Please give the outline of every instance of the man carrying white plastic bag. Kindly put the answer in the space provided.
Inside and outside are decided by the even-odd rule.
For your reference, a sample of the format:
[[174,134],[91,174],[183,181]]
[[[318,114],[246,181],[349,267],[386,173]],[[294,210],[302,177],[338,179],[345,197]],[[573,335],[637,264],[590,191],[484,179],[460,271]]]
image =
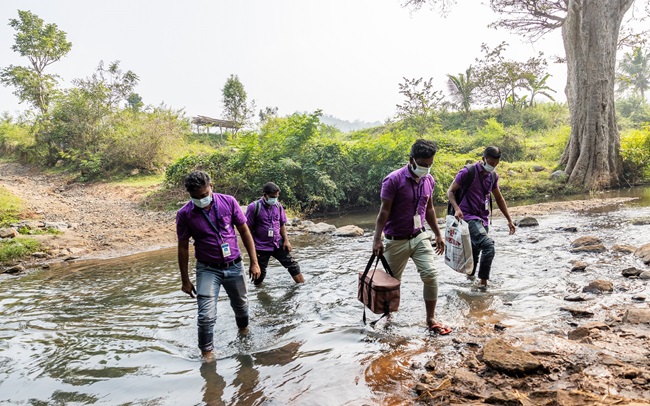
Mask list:
[[445,263],[457,272],[463,273],[468,275],[472,273],[474,264],[472,252],[471,240],[468,223],[463,220],[458,220],[452,215],[447,215],[446,219],[445,242]]

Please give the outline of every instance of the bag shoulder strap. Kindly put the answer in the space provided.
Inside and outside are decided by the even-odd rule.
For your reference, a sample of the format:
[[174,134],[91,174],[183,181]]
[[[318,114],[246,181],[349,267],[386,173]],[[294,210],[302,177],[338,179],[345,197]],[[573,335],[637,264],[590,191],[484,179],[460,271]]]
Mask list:
[[257,225],[257,221],[259,214],[261,210],[261,199],[255,201],[255,209],[253,219],[253,223],[251,227],[251,232],[254,232],[256,229]]
[[[457,204],[460,205],[466,194],[468,190],[474,181],[476,173],[476,169],[475,164],[468,164],[464,166],[468,171],[468,177],[465,181],[463,185],[455,192],[455,196]],[[455,211],[453,207],[449,201],[447,211],[448,215],[453,215]]]

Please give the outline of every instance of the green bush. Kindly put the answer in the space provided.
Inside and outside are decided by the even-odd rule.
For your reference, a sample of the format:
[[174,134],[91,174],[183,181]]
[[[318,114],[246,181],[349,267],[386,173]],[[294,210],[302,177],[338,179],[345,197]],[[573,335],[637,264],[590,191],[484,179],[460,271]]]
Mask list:
[[643,129],[631,130],[624,131],[621,135],[621,154],[623,158],[623,166],[624,176],[629,183],[638,183],[650,181],[650,126]]
[[6,227],[10,225],[10,224],[19,220],[19,215],[22,209],[22,203],[21,199],[10,192],[2,186],[0,186],[0,227]]

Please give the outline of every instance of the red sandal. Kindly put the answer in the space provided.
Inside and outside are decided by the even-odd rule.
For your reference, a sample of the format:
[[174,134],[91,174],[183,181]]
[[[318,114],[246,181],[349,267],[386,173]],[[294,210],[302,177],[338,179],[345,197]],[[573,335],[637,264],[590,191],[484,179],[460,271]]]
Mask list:
[[436,322],[429,327],[429,331],[430,333],[434,333],[440,335],[446,335],[450,334],[453,330],[449,327],[440,323]]

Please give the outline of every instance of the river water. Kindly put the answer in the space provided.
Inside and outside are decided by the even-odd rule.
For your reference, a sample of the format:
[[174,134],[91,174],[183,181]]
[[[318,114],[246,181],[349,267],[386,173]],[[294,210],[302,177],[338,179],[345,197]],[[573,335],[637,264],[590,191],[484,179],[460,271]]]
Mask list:
[[[0,274],[0,404],[17,405],[204,405],[324,405],[411,404],[409,364],[433,356],[437,362],[453,361],[459,356],[454,336],[486,334],[498,322],[514,334],[532,334],[571,322],[561,309],[565,295],[579,292],[592,279],[609,279],[615,283],[615,293],[591,306],[632,306],[631,296],[650,296],[648,282],[624,280],[619,271],[630,266],[646,269],[632,254],[570,254],[569,243],[579,236],[596,235],[609,248],[615,244],[641,245],[650,242],[650,220],[643,225],[632,225],[636,219],[650,219],[650,187],[598,196],[609,197],[627,194],[641,198],[623,205],[580,214],[549,214],[537,217],[540,227],[521,228],[511,237],[504,219],[496,216],[490,233],[498,246],[489,292],[478,292],[466,278],[446,267],[441,256],[436,258],[440,287],[437,317],[456,330],[449,337],[428,336],[425,331],[421,281],[411,262],[404,274],[400,309],[388,324],[381,322],[374,328],[362,324],[362,305],[356,300],[357,272],[363,269],[371,249],[371,232],[376,212],[327,220],[337,225],[356,224],[367,230],[364,237],[347,238],[313,235],[292,235],[295,256],[304,271],[306,283],[296,287],[287,272],[272,260],[267,278],[261,287],[249,286],[251,325],[248,335],[239,335],[226,297],[221,293],[215,337],[217,362],[202,364],[196,347],[196,302],[181,292],[175,248],[114,259],[61,264],[15,277]],[[571,273],[569,260],[582,259],[590,264],[585,273]],[[569,225],[579,228],[576,234],[556,230]]]

